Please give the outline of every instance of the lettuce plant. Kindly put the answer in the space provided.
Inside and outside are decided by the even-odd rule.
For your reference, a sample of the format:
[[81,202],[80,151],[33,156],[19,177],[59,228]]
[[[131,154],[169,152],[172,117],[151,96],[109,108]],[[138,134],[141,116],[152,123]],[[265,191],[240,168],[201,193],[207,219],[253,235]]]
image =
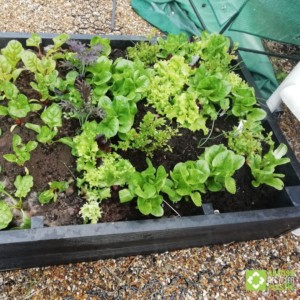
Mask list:
[[63,192],[67,190],[69,186],[69,183],[64,181],[54,181],[49,183],[49,189],[42,192],[38,197],[39,202],[42,204],[46,204],[53,200],[53,202],[56,202],[57,200],[58,194],[59,192]]
[[4,81],[6,82],[2,82],[1,88],[3,92],[4,93],[3,98],[8,100],[8,102],[7,106],[0,105],[0,115],[5,116],[9,116],[15,119],[19,119],[24,118],[28,115],[29,112],[39,111],[43,107],[39,104],[34,102],[36,101],[34,100],[28,100],[28,99],[24,94],[20,93],[14,84],[8,81]]
[[229,193],[236,194],[236,183],[233,177],[234,173],[243,166],[245,162],[245,158],[243,156],[235,154],[233,151],[229,150],[222,144],[220,145],[215,145],[206,148],[204,153],[198,159],[204,159],[208,164],[210,171],[210,173],[206,183],[206,187],[207,187],[209,191],[216,192],[222,190],[224,187]]
[[53,104],[46,108],[41,115],[41,120],[46,124],[44,125],[39,125],[30,123],[26,123],[25,126],[30,129],[38,133],[36,137],[37,140],[41,143],[51,143],[53,139],[57,134],[58,132],[58,128],[62,126],[62,112],[61,108],[58,104],[54,103]]
[[11,162],[16,163],[20,166],[23,166],[26,161],[30,160],[30,152],[32,152],[36,148],[38,144],[34,141],[30,141],[26,144],[22,143],[22,139],[19,135],[15,134],[13,136],[12,144],[14,153],[12,154],[4,154],[3,156],[7,161]]
[[18,175],[14,183],[14,184],[17,189],[14,194],[20,199],[18,200],[10,193],[5,190],[5,185],[0,181],[0,196],[3,195],[9,198],[9,201],[1,200],[0,203],[0,230],[5,228],[12,222],[13,218],[13,209],[17,209],[21,211],[22,217],[22,224],[19,228],[30,228],[30,219],[27,215],[22,209],[22,198],[25,198],[31,189],[33,185],[33,177],[27,174],[23,176]]
[[167,194],[172,202],[177,202],[182,199],[183,196],[186,199],[190,198],[196,206],[202,206],[202,200],[200,192],[205,193],[205,184],[210,174],[210,170],[208,164],[205,160],[198,160],[196,161],[187,161],[183,163],[179,163],[175,165],[174,169],[170,173],[171,179],[167,179],[165,185],[162,190]]
[[166,182],[167,174],[163,166],[159,166],[156,170],[153,166],[151,162],[148,158],[147,160],[148,168],[141,172],[137,172],[131,173],[131,175],[128,179],[128,188],[123,190],[119,191],[119,195],[121,203],[127,202],[137,198],[137,207],[142,214],[147,215],[151,214],[154,216],[158,217],[162,216],[164,212],[162,206],[163,198],[161,194],[160,194]]
[[248,158],[247,162],[251,170],[254,179],[251,184],[255,187],[265,184],[273,187],[278,190],[282,190],[284,186],[283,180],[279,179],[284,177],[284,174],[279,173],[275,173],[275,168],[280,165],[288,163],[291,159],[283,157],[287,152],[287,146],[281,143],[274,151],[274,143],[268,152],[264,156],[257,154],[253,155]]
[[123,96],[115,96],[112,102],[107,96],[102,96],[98,101],[98,107],[104,110],[105,114],[104,119],[100,122],[99,126],[99,130],[100,134],[103,134],[106,138],[110,138],[114,136],[118,133],[127,133],[131,128],[134,122],[134,118],[137,111],[137,107],[135,102]]
[[140,61],[133,62],[125,59],[119,58],[114,63],[112,67],[112,75],[113,83],[110,89],[114,96],[123,96],[130,100],[136,102],[145,97],[149,91],[150,77],[150,70],[144,68],[144,66]]

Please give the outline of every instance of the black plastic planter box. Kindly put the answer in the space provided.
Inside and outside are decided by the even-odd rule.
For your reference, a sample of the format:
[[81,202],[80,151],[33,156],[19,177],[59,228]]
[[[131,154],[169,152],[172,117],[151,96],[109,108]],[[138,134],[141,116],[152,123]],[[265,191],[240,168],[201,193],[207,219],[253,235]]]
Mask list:
[[[277,236],[300,226],[300,166],[290,149],[287,155],[291,158],[291,163],[282,167],[281,171],[286,173],[286,186],[283,191],[278,192],[278,196],[275,201],[276,208],[241,212],[214,214],[213,208],[208,205],[203,206],[204,215],[185,217],[179,217],[151,220],[118,222],[114,223],[104,223],[93,225],[83,225],[43,228],[43,221],[41,217],[33,217],[31,230],[0,231],[0,270],[58,264],[82,261],[89,261],[98,259],[149,253],[220,243],[227,243],[235,241],[243,241]],[[110,36],[112,47],[124,48],[141,39],[133,36]],[[272,130],[278,142],[287,143],[270,113],[265,122],[265,126]],[[4,47],[10,39],[17,39],[24,44],[28,34],[2,33],[0,37],[0,48]],[[251,77],[244,65],[240,64],[242,73],[249,83],[253,85]],[[71,38],[87,40],[92,37],[88,35],[75,35]],[[49,43],[53,35],[42,35],[45,44]]]

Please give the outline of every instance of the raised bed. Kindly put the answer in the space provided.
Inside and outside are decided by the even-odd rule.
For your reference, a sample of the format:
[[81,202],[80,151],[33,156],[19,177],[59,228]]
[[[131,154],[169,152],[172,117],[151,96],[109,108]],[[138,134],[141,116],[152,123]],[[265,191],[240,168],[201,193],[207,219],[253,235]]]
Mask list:
[[[32,217],[32,229],[0,231],[0,270],[50,265],[82,261],[90,261],[100,259],[165,251],[213,244],[243,241],[277,236],[300,226],[300,166],[290,148],[287,153],[292,162],[281,167],[280,171],[286,174],[285,188],[277,193],[273,204],[273,208],[267,209],[229,213],[216,213],[211,205],[203,204],[203,215],[184,217],[177,217],[147,220],[106,223],[91,225],[79,225],[55,227],[43,227],[43,217]],[[112,47],[123,49],[142,38],[132,36],[110,36]],[[265,127],[273,131],[278,143],[287,143],[270,112],[264,122]],[[29,35],[25,34],[4,33],[0,34],[0,47],[4,47],[10,39],[17,39],[24,44]],[[244,65],[240,62],[240,70],[250,85],[254,85],[252,79]],[[74,35],[73,38],[85,41],[91,39],[90,35]],[[42,35],[45,45],[49,42],[53,35]]]

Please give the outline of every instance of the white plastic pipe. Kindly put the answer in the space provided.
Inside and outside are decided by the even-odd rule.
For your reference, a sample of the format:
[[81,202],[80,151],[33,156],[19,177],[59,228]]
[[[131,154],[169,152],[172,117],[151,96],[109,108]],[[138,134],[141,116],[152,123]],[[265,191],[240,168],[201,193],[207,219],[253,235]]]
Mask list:
[[[289,90],[282,94],[285,98],[284,103],[286,100],[289,104],[288,106],[293,113],[296,108],[299,104],[300,100],[299,87],[300,89],[300,61],[286,78],[279,86],[266,102],[271,112],[274,112],[278,107],[283,99],[281,97],[281,92],[286,88],[290,86],[296,86],[299,88],[294,88]],[[296,98],[296,94],[298,94],[298,101]],[[287,100],[289,99],[294,99],[292,100]]]
[[285,87],[280,93],[280,95],[282,100],[290,110],[296,117],[300,122],[300,84],[295,84]]

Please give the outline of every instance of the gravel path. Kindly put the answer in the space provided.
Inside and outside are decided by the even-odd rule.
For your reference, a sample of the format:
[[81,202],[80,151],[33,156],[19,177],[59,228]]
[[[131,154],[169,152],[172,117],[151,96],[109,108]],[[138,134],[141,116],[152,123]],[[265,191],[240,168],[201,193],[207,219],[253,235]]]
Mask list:
[[[98,262],[72,264],[64,266],[37,268],[0,273],[0,300],[9,299],[63,299],[67,300],[76,299],[295,299],[300,298],[300,239],[289,233],[278,238],[189,249],[145,256],[141,256],[97,261]],[[111,29],[112,0],[91,0],[87,1],[79,0],[54,0],[50,1],[42,0],[0,0],[1,13],[0,24],[0,31],[43,32],[55,32],[103,34],[129,34],[146,35],[152,32],[153,28],[135,14],[131,9],[128,0],[118,0],[114,30]],[[295,291],[271,292],[245,292],[245,271],[251,269],[271,270],[290,269],[296,272]]]

